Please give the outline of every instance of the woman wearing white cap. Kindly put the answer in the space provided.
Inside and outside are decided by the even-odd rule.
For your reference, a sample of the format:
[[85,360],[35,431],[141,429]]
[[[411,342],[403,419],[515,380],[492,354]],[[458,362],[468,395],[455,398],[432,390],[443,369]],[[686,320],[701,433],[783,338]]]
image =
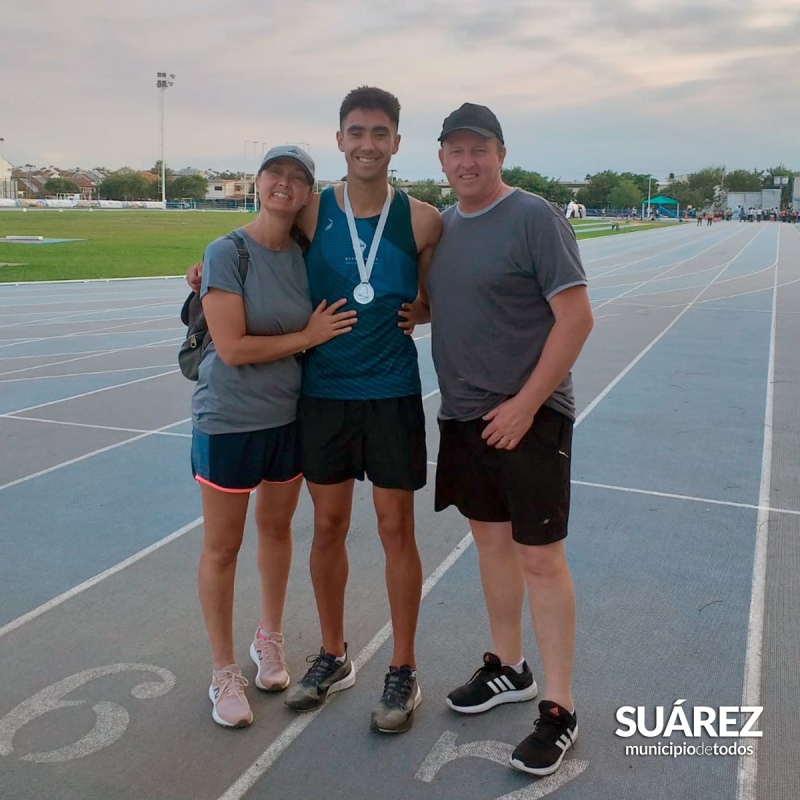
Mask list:
[[209,693],[214,721],[229,728],[249,725],[254,719],[243,688],[249,684],[235,662],[232,623],[235,567],[243,535],[250,493],[255,491],[255,517],[258,534],[258,565],[261,581],[261,621],[249,651],[257,666],[256,685],[266,691],[280,691],[290,685],[283,654],[282,615],[292,553],[291,520],[297,503],[301,482],[295,427],[296,409],[301,383],[299,353],[351,330],[356,312],[337,312],[345,300],[312,311],[302,250],[293,237],[294,217],[311,200],[315,163],[302,148],[286,145],[268,150],[255,180],[261,208],[254,221],[211,243],[205,251],[200,294],[212,341],[203,354],[192,402],[192,472],[200,486],[204,521],[204,536],[198,579],[200,600],[213,656],[213,674]]

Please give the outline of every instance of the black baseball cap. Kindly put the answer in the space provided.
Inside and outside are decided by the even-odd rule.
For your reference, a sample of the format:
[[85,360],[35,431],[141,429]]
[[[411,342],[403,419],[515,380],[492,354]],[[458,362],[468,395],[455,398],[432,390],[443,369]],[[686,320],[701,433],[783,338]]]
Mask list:
[[441,134],[438,141],[442,142],[450,134],[460,130],[468,130],[487,138],[495,137],[504,145],[502,129],[498,119],[488,107],[471,103],[465,103],[454,111],[444,120]]

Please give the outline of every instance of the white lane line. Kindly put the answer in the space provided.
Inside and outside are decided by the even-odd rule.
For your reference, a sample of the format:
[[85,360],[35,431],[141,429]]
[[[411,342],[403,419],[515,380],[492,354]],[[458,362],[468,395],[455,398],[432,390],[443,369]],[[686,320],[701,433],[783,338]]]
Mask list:
[[[743,695],[742,706],[758,706],[761,701],[761,685],[768,541],[769,536],[772,452],[773,445],[774,377],[777,318],[778,277],[779,267],[776,261],[773,290],[768,373],[767,377],[761,476],[754,559],[745,661]],[[753,754],[741,756],[739,760],[737,786],[737,800],[755,800],[758,765],[759,739],[753,738]]]
[[179,538],[202,523],[203,517],[201,516],[165,537],[117,564],[74,587],[8,623],[0,628],[0,637],[4,636],[61,604],[123,570]]
[[[682,247],[690,240],[686,238],[677,239],[688,229],[682,227],[661,230],[651,229],[646,237],[595,237],[580,240],[582,259],[585,266],[593,265],[613,259],[631,257],[639,253],[645,253],[644,258],[654,255],[665,245],[677,240]],[[662,252],[669,252],[675,248],[670,248]],[[619,264],[609,264],[609,268]],[[605,269],[602,265],[596,269]]]
[[[652,258],[658,257],[678,249],[685,248],[688,243],[694,243],[698,241],[683,239],[677,245],[666,250],[660,250],[656,248],[649,254],[630,261],[602,268],[605,271],[589,274],[590,281],[610,276],[630,266],[644,262]],[[682,260],[663,265],[641,268],[639,272],[667,268],[671,269],[686,263],[723,244],[734,238],[739,232],[725,238],[720,239]],[[622,253],[623,257],[628,253]],[[610,257],[619,257],[615,255]]]
[[[571,485],[634,494],[706,504],[750,510],[763,511],[767,513],[784,514],[792,516],[800,516],[800,510],[772,507],[763,507],[756,504],[742,503],[715,499],[704,497],[642,489],[624,486],[599,483],[580,480],[571,480]],[[436,461],[427,461],[428,466],[438,466]]]
[[[73,588],[0,628],[0,637],[62,603],[140,560],[156,550],[174,540],[202,522],[202,516],[167,537],[122,561],[91,579]],[[25,477],[4,485],[0,485],[0,491],[9,487],[54,471],[123,445],[131,443],[152,435],[163,434],[166,429],[189,422],[190,417],[115,444],[92,452]],[[464,549],[471,539],[471,533],[455,548],[445,559],[435,573],[430,576],[422,588],[442,569],[441,575],[436,578],[437,582],[444,573],[460,554],[459,548],[464,544]],[[424,396],[427,398],[438,394],[438,389]],[[175,434],[183,437],[188,434]],[[442,568],[446,563],[448,568]]]
[[[167,301],[166,295],[162,294],[149,296],[145,295],[140,296],[116,293],[112,293],[108,295],[89,298],[82,294],[66,295],[51,301],[47,297],[57,297],[53,295],[41,298],[29,297],[20,297],[12,298],[19,302],[7,303],[1,302],[2,299],[9,299],[10,295],[0,295],[0,316],[5,317],[26,316],[41,313],[40,309],[56,305],[69,307],[61,311],[54,311],[53,314],[66,313],[73,313],[84,306],[87,312],[96,312],[101,313],[108,308],[115,308],[106,304],[122,302],[136,303],[145,308],[153,306],[164,305]],[[183,299],[176,296],[173,302]],[[124,309],[131,306],[120,306]]]
[[32,281],[0,282],[0,286],[12,286],[29,288],[43,286],[85,284],[112,284],[122,282],[127,282],[140,281],[145,283],[168,280],[185,279],[185,275],[165,275],[161,276],[106,278],[84,279],[74,279],[30,282]]
[[422,398],[423,401],[428,399],[438,394],[439,394],[440,390],[438,388],[424,395]]
[[[594,278],[604,277],[608,271],[640,263],[661,254],[671,253],[676,249],[705,243],[692,234],[686,234],[687,228],[682,227],[664,231],[652,231],[648,237],[636,237],[636,241],[626,238],[615,240],[596,238],[589,240],[584,240],[586,249],[589,257],[584,260],[584,264],[589,265]],[[607,243],[622,245],[612,250],[608,247],[606,252],[602,252],[601,245]],[[716,239],[717,245],[727,243],[733,236]],[[623,258],[632,259],[628,261],[601,264],[601,263]],[[682,230],[685,235],[678,234]],[[657,238],[658,233],[664,234]]]
[[[0,373],[2,375],[15,374],[19,372],[45,368],[51,366],[55,366],[80,360],[134,350],[144,350],[149,348],[166,347],[182,341],[184,337],[171,337],[166,339],[144,344],[138,344],[125,347],[94,350],[70,351],[59,353],[52,353],[0,356],[0,362],[9,361],[32,361],[37,359],[60,358],[64,360],[43,363]],[[67,356],[76,356],[73,358],[63,358]]]
[[[0,330],[10,328],[17,328],[34,327],[41,330],[49,326],[58,326],[62,327],[80,325],[88,326],[99,323],[124,322],[132,324],[150,324],[155,321],[176,318],[176,313],[152,315],[105,317],[101,311],[90,312],[98,317],[91,319],[61,319],[50,317],[41,320],[37,319],[9,324],[0,324]],[[19,331],[19,335],[24,335],[24,331]]]
[[105,447],[91,451],[80,456],[52,466],[38,472],[27,475],[5,484],[0,485],[0,491],[19,485],[28,481],[48,474],[83,461],[98,455],[135,442],[154,435],[170,428],[190,421],[190,417],[173,423],[171,423],[153,431],[149,431],[139,435],[125,439],[121,441]]
[[136,433],[147,433],[159,436],[186,438],[192,438],[192,434],[171,432],[162,430],[155,430],[139,429],[83,423],[25,416],[15,416],[11,414],[0,414],[0,419],[5,419],[24,422],[33,422],[64,426],[78,427],[99,430],[115,432]]
[[[592,309],[599,309],[614,302],[626,297],[658,280],[670,280],[664,277],[675,268],[672,267],[644,281],[634,284],[623,284],[631,287],[625,291],[599,303]],[[752,237],[740,251],[729,260],[719,265],[699,270],[695,272],[671,276],[675,281],[688,277],[693,277],[707,272],[711,272],[720,267],[727,269],[741,254],[763,231],[763,229]],[[671,287],[657,288],[653,291],[633,295],[637,297],[651,295],[667,294],[671,292],[686,291],[698,287],[690,285]],[[768,271],[775,262],[773,264],[755,272],[733,278],[728,280],[735,280],[755,274]],[[710,283],[717,282],[715,277]],[[706,289],[711,284],[706,284]]]
[[800,516],[800,510],[773,507],[754,504],[734,502],[690,495],[649,490],[577,480],[571,480],[572,485],[588,487],[627,493],[637,494],[691,502],[750,510],[754,510],[764,513],[784,514],[794,516]]
[[[217,800],[240,800],[269,769],[279,757],[306,728],[310,726],[326,707],[327,703],[320,708],[297,717],[229,788]],[[471,532],[465,536],[423,583],[422,592],[423,600],[467,549],[472,540]],[[362,669],[388,639],[392,631],[391,623],[386,623],[354,659],[357,671]]]
[[100,393],[110,391],[159,378],[176,373],[180,370],[172,368],[171,370],[153,375],[101,388],[43,403],[38,404],[8,412],[5,415],[14,415],[41,408],[62,403]]
[[135,372],[140,371],[158,369],[172,368],[174,364],[171,363],[167,364],[157,364],[134,367],[105,370],[98,370],[75,373],[64,373],[52,375],[29,376],[25,377],[9,378],[4,378],[0,377],[0,383],[9,383],[58,379],[106,375]]
[[[98,328],[90,332],[78,331],[66,334],[31,338],[15,341],[10,343],[0,344],[0,348],[4,349],[22,344],[57,341],[68,338],[90,338],[100,336],[120,336],[124,335],[131,336],[143,334],[152,334],[153,330],[121,330],[139,323],[133,322],[129,322],[124,324]],[[158,329],[157,333],[166,333],[180,329],[176,328],[168,328]]]
[[49,312],[45,315],[43,311],[32,311],[2,314],[3,319],[22,316],[29,317],[38,315],[40,319],[29,319],[0,323],[0,329],[34,326],[76,324],[96,322],[110,322],[122,320],[133,321],[143,321],[149,319],[161,319],[178,314],[168,315],[164,314],[151,317],[134,317],[126,316],[113,318],[89,320],[85,318],[91,315],[103,315],[111,313],[147,310],[155,307],[161,310],[175,305],[179,300],[170,301],[164,300],[163,302],[114,307],[88,309],[81,311]]
[[[685,286],[657,288],[651,291],[643,292],[628,297],[628,292],[621,294],[602,302],[603,305],[625,297],[638,299],[643,298],[655,297],[683,292],[698,288],[703,283],[696,283]],[[736,283],[769,273],[775,267],[775,262],[769,265],[744,274],[718,281],[716,286],[723,286],[727,284]],[[698,276],[700,272],[686,273],[674,276],[667,280]],[[721,266],[730,266],[731,262],[703,270],[702,272],[711,272]],[[771,284],[754,291],[765,291],[773,289]],[[725,295],[724,299],[735,295]],[[667,306],[656,306],[661,309]],[[599,308],[598,306],[592,308]]]
[[575,427],[592,412],[627,375],[678,322],[685,314],[695,306],[702,297],[723,274],[728,268],[755,239],[754,237],[728,262],[719,270],[715,276],[676,316],[612,381],[600,392],[578,416],[575,422]]
[[[723,306],[716,308],[704,304],[725,302],[731,299],[772,291],[772,285],[757,289],[754,289],[699,301],[695,310],[719,312],[727,312],[736,311],[742,313],[771,313],[769,310],[727,307]],[[632,306],[638,306],[627,310],[622,310],[604,314],[595,315],[595,320],[625,316],[679,308],[683,307],[684,303],[666,305],[637,303],[631,303]],[[779,289],[800,282],[800,278],[779,283]],[[784,311],[781,316],[790,316],[800,313]],[[716,285],[720,286],[730,281],[718,281]],[[653,295],[642,295],[642,297],[655,296]]]

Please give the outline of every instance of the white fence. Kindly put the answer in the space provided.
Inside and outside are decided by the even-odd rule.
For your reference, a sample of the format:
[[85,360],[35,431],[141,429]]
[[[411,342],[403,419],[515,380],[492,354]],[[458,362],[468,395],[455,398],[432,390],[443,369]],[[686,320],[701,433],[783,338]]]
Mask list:
[[164,204],[160,201],[139,201],[87,200],[65,199],[21,200],[6,199],[0,198],[0,208],[50,208],[59,209],[72,208],[121,209],[164,209]]

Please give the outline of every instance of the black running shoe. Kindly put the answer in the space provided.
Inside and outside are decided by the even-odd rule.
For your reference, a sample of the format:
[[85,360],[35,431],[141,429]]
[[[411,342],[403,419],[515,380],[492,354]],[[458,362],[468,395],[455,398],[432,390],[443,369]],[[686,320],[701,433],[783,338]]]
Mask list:
[[526,661],[523,665],[523,672],[518,674],[511,666],[503,666],[497,656],[487,651],[484,655],[484,663],[466,684],[452,691],[446,698],[447,705],[455,711],[468,714],[484,712],[500,704],[528,701],[536,697],[539,690]]
[[544,700],[539,703],[540,717],[534,722],[534,731],[519,744],[514,751],[510,760],[510,765],[522,771],[539,776],[545,776],[554,773],[559,767],[567,750],[574,744],[578,734],[577,715],[569,712],[563,707],[553,702]]
[[387,733],[397,733],[406,731],[411,727],[413,711],[422,701],[422,695],[415,675],[409,666],[404,665],[400,667],[390,667],[385,679],[385,685],[382,697],[372,714],[371,723],[372,730]]
[[315,709],[324,703],[329,693],[333,693],[354,686],[356,675],[355,667],[347,655],[342,664],[332,655],[321,649],[319,655],[307,657],[312,665],[300,682],[289,690],[285,702],[287,706],[293,709],[303,711]]

